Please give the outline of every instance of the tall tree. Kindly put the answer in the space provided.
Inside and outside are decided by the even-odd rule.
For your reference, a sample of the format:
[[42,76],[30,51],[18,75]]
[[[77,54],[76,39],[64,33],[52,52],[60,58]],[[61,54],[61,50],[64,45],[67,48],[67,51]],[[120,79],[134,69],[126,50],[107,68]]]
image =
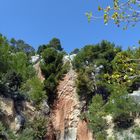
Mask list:
[[10,41],[11,46],[14,52],[19,52],[20,51],[26,53],[28,56],[36,54],[35,53],[35,49],[33,47],[26,43],[22,40],[15,40],[13,37]]
[[11,49],[6,38],[7,37],[5,37],[1,35],[0,36],[0,75],[2,73],[6,73],[6,72],[9,68],[9,62],[11,53]]
[[40,54],[46,49],[48,48],[52,48],[58,51],[62,51],[63,49],[61,45],[61,43],[59,39],[55,38],[54,38],[51,40],[50,41],[48,44],[44,45],[40,45],[38,48],[38,49],[37,53]]
[[56,49],[57,50],[62,51],[63,49],[61,46],[60,40],[56,38],[53,38],[49,43],[51,46],[52,47]]

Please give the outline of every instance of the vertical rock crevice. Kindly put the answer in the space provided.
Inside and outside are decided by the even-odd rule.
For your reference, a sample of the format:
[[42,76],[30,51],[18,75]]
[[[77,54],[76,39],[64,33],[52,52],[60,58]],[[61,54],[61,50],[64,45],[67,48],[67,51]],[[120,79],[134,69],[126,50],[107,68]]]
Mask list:
[[[83,137],[81,136],[85,135],[86,140],[92,140],[92,136],[89,130],[88,129],[87,124],[86,122],[82,123],[80,119],[81,107],[80,102],[78,98],[78,96],[76,92],[76,86],[75,82],[77,77],[76,74],[76,73],[73,69],[71,63],[70,65],[70,69],[68,73],[64,76],[63,80],[59,82],[59,84],[57,88],[57,97],[58,97],[54,104],[54,106],[51,112],[51,121],[53,126],[53,130],[55,134],[55,139],[58,140],[83,140]],[[80,126],[82,125],[80,124],[84,124],[84,128]],[[84,130],[85,126],[87,128]]]
[[52,113],[52,121],[54,128],[54,129],[56,133],[56,139],[59,140],[76,140],[77,134],[77,127],[79,119],[80,111],[80,106],[76,92],[75,82],[76,78],[76,74],[74,70],[73,71],[72,66],[70,66],[70,70],[69,71],[65,76],[62,81],[61,80],[57,88],[57,94],[58,98],[56,102],[55,103]]

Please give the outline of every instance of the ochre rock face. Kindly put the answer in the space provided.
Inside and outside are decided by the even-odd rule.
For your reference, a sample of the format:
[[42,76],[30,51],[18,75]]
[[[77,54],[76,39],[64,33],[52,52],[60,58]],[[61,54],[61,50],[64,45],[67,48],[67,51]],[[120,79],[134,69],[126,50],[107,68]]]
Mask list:
[[46,140],[92,140],[92,136],[88,129],[86,122],[82,121],[80,121],[80,109],[81,111],[80,103],[77,96],[75,82],[76,78],[76,74],[74,70],[71,68],[67,74],[65,76],[62,81],[60,81],[58,86],[57,89],[58,92],[57,93],[58,97],[54,104],[54,106],[51,112],[51,118],[52,128],[51,126],[49,132],[47,135]]
[[79,121],[77,129],[77,140],[93,140],[92,135],[92,134],[89,130],[87,124],[87,122],[83,120],[82,122],[82,120],[80,121]]
[[58,98],[54,105],[54,107],[52,113],[52,121],[53,127],[55,131],[56,135],[56,140],[74,140],[76,139],[77,131],[77,126],[79,119],[80,111],[79,106],[79,102],[77,97],[76,94],[75,82],[76,76],[75,72],[71,69],[66,75],[62,81],[61,80],[57,89],[58,93],[57,91]]

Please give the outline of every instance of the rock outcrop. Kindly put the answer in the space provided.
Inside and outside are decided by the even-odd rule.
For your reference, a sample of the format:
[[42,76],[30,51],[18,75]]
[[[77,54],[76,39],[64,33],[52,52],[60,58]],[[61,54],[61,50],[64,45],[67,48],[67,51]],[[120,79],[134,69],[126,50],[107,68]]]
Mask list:
[[77,131],[77,139],[75,140],[93,140],[91,131],[89,129],[86,121],[82,120],[84,121],[80,120],[78,124]]
[[138,90],[134,91],[132,91],[134,92],[128,95],[131,97],[138,103],[140,102],[140,87]]
[[76,91],[75,84],[76,74],[72,68],[71,68],[69,72],[66,75],[63,80],[62,82],[61,80],[57,89],[58,100],[55,103],[54,108],[52,112],[52,121],[54,129],[56,133],[56,140],[76,140],[77,134],[77,127],[79,119],[80,111],[79,106],[80,108],[80,106],[77,95],[76,96]]
[[0,97],[0,100],[1,112],[4,112],[6,115],[7,116],[12,118],[14,115],[14,105],[13,100],[11,100],[6,98]]
[[[15,106],[15,101],[13,99],[9,98],[0,97],[0,104],[1,108],[0,113],[0,121],[1,121],[6,125],[4,126],[8,125],[14,133],[18,133],[24,126],[26,121],[29,120],[27,121],[31,121],[38,115],[45,115],[43,116],[47,115],[44,113],[48,113],[49,109],[46,104],[45,101],[43,102],[42,107],[39,112],[36,108],[32,105],[32,103],[26,101],[22,101],[22,104],[20,100],[19,102],[23,105],[22,106],[17,103],[16,104]],[[15,107],[16,105],[16,109]]]
[[[11,130],[13,130],[14,133],[15,131],[15,133],[19,131],[24,124],[25,123],[25,119],[23,113],[22,115],[22,110],[18,113],[20,114],[18,114],[16,109],[18,108],[15,109],[15,105],[14,105],[15,103],[13,99],[9,98],[0,97],[1,108],[0,113],[0,120],[6,125],[10,126]],[[27,111],[27,110],[23,109],[26,111]],[[25,108],[27,109],[27,107]]]
[[52,129],[48,135],[47,140],[92,140],[92,136],[89,130],[88,129],[86,122],[82,122],[80,119],[81,107],[76,91],[76,87],[75,83],[76,77],[77,77],[75,72],[72,68],[72,65],[69,71],[65,76],[62,81],[60,81],[58,86],[57,89],[57,95],[58,97],[54,104],[51,114],[51,119],[52,125],[50,128]]
[[44,76],[42,74],[40,66],[40,61],[39,61],[34,65],[35,71],[36,69],[37,76],[41,81],[42,83],[45,79]]

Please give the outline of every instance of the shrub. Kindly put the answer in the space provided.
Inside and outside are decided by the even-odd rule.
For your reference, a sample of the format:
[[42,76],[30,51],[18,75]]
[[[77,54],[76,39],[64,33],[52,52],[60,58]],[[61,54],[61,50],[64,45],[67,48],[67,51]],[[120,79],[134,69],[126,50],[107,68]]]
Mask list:
[[134,124],[134,117],[132,116],[128,113],[122,112],[124,113],[119,114],[115,116],[114,115],[113,122],[114,122],[116,127],[119,128],[126,129],[130,127]]
[[138,136],[140,136],[140,127],[136,127],[133,129],[133,133],[134,133]]
[[24,95],[27,97],[37,105],[38,105],[44,100],[42,99],[46,99],[47,98],[46,93],[44,90],[44,86],[42,82],[41,84],[41,82],[37,77],[33,77],[33,78],[28,80],[23,86],[22,88],[22,92],[24,92]]
[[31,126],[33,130],[33,136],[35,140],[42,140],[45,136],[45,135],[47,132],[47,122],[48,122],[46,118],[42,116],[37,116],[37,118],[36,116],[31,124]]
[[[107,123],[105,119],[103,118],[104,114],[104,109],[103,107],[104,103],[101,96],[100,95],[96,95],[92,98],[92,102],[89,106],[89,110],[87,116],[87,117],[89,121],[89,126],[93,133],[98,137],[104,139],[102,138],[106,135],[105,133],[105,129],[107,128]],[[100,135],[104,133],[105,135]]]
[[25,129],[18,135],[16,140],[34,140],[33,133],[34,135],[34,132],[32,128],[27,128]]
[[93,133],[94,134],[95,133],[96,134],[100,132],[105,132],[106,127],[107,129],[107,124],[106,120],[101,117],[99,117],[96,115],[92,117],[93,118],[89,120],[89,126]]
[[95,134],[96,140],[106,140],[107,135],[106,132],[97,132],[99,133]]

